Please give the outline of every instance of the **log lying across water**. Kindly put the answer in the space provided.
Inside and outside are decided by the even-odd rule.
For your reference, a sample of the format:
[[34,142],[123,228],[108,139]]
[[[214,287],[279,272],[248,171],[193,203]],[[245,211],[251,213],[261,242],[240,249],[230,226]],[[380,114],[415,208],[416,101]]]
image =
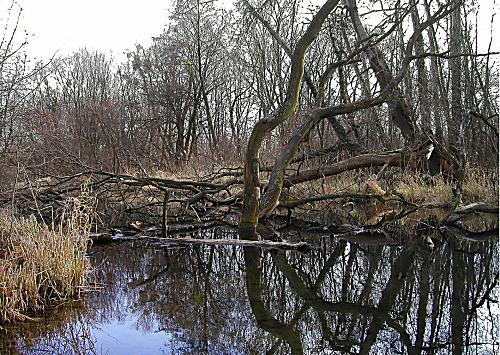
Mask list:
[[481,203],[473,203],[466,206],[460,207],[455,209],[453,213],[449,216],[447,218],[443,223],[443,225],[449,225],[456,224],[460,220],[466,215],[470,214],[479,213],[494,214],[498,215],[499,211],[499,207],[498,206],[480,202]]
[[251,240],[229,239],[206,239],[185,237],[177,238],[168,238],[145,236],[138,235],[136,239],[145,240],[149,240],[161,245],[190,245],[194,244],[217,245],[225,245],[248,246],[262,248],[272,249],[293,250],[305,252],[309,251],[313,248],[308,244],[304,242],[299,242],[295,243],[289,242],[280,242],[264,240],[259,240],[255,241]]
[[499,208],[498,206],[486,203],[478,202],[480,203],[473,203],[466,206],[455,209],[454,213],[457,214],[480,213],[499,214]]
[[[201,244],[210,245],[224,245],[247,246],[270,249],[292,250],[306,252],[313,248],[306,242],[293,242],[266,240],[226,239],[212,239],[184,237],[161,237],[156,235],[162,233],[162,229],[158,227],[149,227],[141,229],[137,228],[124,230],[117,230],[95,233],[91,233],[90,237],[94,243],[119,241],[140,240],[144,240],[151,241],[160,246]],[[223,225],[227,228],[236,229],[236,227],[225,224],[219,221],[206,221],[198,223],[173,225],[168,226],[167,235],[192,232],[198,230],[208,229]]]
[[480,203],[474,203],[461,207],[455,209],[453,213],[444,220],[440,227],[440,231],[447,231],[451,234],[460,239],[477,242],[485,241],[494,238],[498,238],[499,232],[498,227],[491,229],[477,232],[468,230],[460,223],[465,215],[482,213],[489,214],[498,215],[499,211],[499,207],[491,204],[479,202]]

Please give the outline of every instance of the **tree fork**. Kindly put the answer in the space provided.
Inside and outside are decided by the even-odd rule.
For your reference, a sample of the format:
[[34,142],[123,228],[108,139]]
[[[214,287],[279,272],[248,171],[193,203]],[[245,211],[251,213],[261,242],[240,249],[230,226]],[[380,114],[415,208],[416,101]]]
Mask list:
[[[260,208],[259,158],[259,148],[265,136],[277,126],[282,123],[293,113],[298,102],[300,83],[304,69],[304,57],[307,49],[314,39],[321,28],[321,24],[339,1],[329,1],[316,14],[306,32],[299,41],[293,54],[291,72],[287,90],[287,98],[274,114],[259,121],[254,127],[249,141],[245,160],[244,187],[244,197],[242,215],[240,221],[240,233],[244,236],[254,234],[259,217],[267,215],[278,205],[284,181],[284,172],[297,152],[299,144],[311,129],[322,119],[356,111],[385,102],[394,95],[394,90],[405,75],[411,61],[415,59],[412,55],[413,47],[418,37],[424,29],[450,13],[458,6],[459,2],[453,6],[446,4],[442,6],[426,21],[416,29],[408,41],[404,53],[404,60],[398,73],[387,82],[379,96],[344,105],[314,109],[302,126],[294,135],[275,163],[267,190],[263,200],[263,206]],[[382,164],[388,164],[385,160]]]
[[294,113],[299,99],[300,85],[304,72],[304,60],[305,54],[308,48],[315,39],[321,29],[322,25],[330,13],[337,5],[340,0],[328,0],[320,9],[312,19],[306,31],[299,40],[291,57],[291,64],[290,75],[285,100],[274,113],[257,122],[253,130],[248,143],[245,159],[244,188],[244,193],[243,208],[239,226],[241,235],[252,235],[258,223],[259,211],[260,188],[259,179],[259,150],[265,136]]

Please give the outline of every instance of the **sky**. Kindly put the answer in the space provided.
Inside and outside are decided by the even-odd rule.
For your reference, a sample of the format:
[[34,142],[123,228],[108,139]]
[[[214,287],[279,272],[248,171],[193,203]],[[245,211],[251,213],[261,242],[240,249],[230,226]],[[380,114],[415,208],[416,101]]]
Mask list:
[[[56,51],[62,55],[67,55],[83,47],[94,49],[107,53],[113,52],[118,57],[124,50],[133,48],[137,42],[146,45],[150,42],[151,37],[159,35],[167,22],[171,0],[55,0],[17,0],[22,8],[22,27],[28,31],[28,50],[31,55],[40,59],[46,59],[52,57]],[[0,0],[4,9],[12,0]]]
[[[51,58],[56,52],[60,55],[68,55],[82,47],[97,50],[107,54],[112,53],[115,58],[122,56],[125,50],[134,48],[137,43],[147,46],[151,41],[151,37],[159,35],[167,22],[173,0],[15,0],[23,9],[20,27],[28,32],[28,54],[32,57],[44,60]],[[480,4],[480,18],[479,25],[481,45],[480,52],[485,52],[489,39],[491,15],[494,0],[477,0]],[[7,12],[5,10],[11,4],[12,0],[0,0],[0,26],[4,25]],[[494,48],[498,49],[498,40]],[[497,0],[497,11],[500,0]],[[227,2],[230,0],[218,0]]]

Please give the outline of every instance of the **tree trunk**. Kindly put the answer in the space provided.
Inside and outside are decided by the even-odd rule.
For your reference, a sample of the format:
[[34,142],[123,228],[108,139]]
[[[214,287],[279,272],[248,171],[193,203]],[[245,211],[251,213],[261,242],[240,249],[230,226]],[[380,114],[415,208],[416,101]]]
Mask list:
[[[463,120],[462,97],[461,99],[462,85],[462,57],[451,58],[449,63],[451,78],[451,115],[448,124],[448,141],[449,151],[457,161],[460,161],[459,157],[460,137],[460,127]],[[460,8],[458,8],[452,13],[451,18],[450,44],[449,48],[451,56],[461,54],[462,45],[461,28],[461,17]],[[457,166],[457,172],[460,167]]]
[[[396,87],[392,89],[393,99],[389,100],[388,103],[391,118],[394,123],[400,130],[407,144],[413,141],[415,136],[415,131],[414,122],[407,105],[399,88]],[[371,68],[374,72],[379,85],[382,91],[394,80],[393,76],[381,51],[375,45],[365,48],[365,54],[367,55]],[[346,6],[358,37],[359,41],[365,42],[369,40],[369,36],[361,21],[358,11],[356,0],[343,0]]]
[[270,132],[294,113],[299,100],[300,86],[304,71],[304,59],[307,49],[314,40],[321,29],[323,23],[332,10],[337,6],[339,0],[328,0],[320,9],[311,21],[306,31],[299,40],[291,57],[291,66],[285,101],[270,115],[268,115],[255,124],[248,143],[245,159],[244,188],[244,196],[242,214],[240,221],[240,231],[242,234],[253,233],[258,223],[259,211],[260,190],[259,173],[259,150],[264,139]]

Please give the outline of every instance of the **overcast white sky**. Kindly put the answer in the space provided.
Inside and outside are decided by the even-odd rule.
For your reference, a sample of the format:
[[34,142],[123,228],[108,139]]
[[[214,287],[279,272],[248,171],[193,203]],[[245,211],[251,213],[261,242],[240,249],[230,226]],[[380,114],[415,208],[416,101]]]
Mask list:
[[[150,42],[150,38],[161,33],[166,23],[173,0],[144,0],[140,1],[126,0],[17,0],[18,4],[23,8],[21,28],[26,29],[30,35],[29,40],[29,54],[40,59],[49,59],[57,50],[60,55],[69,54],[80,48],[96,49],[106,53],[113,52],[116,57],[120,57],[124,50],[133,48],[136,43],[146,45]],[[483,46],[486,46],[489,39],[490,23],[494,0],[480,0],[480,22]],[[4,23],[6,15],[5,9],[10,5],[11,0],[0,0],[0,25]],[[484,51],[485,47],[479,50]]]
[[[134,47],[135,43],[147,44],[152,36],[156,36],[161,33],[167,20],[172,1],[168,0],[144,0],[140,1],[126,0],[17,0],[23,9],[22,26],[33,36],[29,38],[29,52],[33,55],[40,58],[50,58],[56,50],[60,54],[68,54],[82,47],[99,50],[108,54],[111,50],[119,56],[125,49]],[[8,5],[11,0],[0,0]]]

